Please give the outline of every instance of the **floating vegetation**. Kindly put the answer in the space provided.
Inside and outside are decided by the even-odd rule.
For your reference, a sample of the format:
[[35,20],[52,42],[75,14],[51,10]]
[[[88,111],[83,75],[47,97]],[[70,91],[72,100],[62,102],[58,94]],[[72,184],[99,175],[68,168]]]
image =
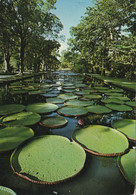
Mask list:
[[87,112],[89,112],[97,114],[101,114],[108,113],[112,112],[112,110],[104,106],[100,105],[92,105],[94,106],[89,106],[85,108],[89,111]]
[[25,108],[25,106],[20,104],[7,104],[5,105],[1,105],[0,108],[0,113],[1,117],[3,115],[11,114],[23,111]]
[[53,117],[48,117],[40,121],[40,125],[51,128],[58,128],[63,126],[67,124],[68,122],[65,118],[58,116],[51,116]]

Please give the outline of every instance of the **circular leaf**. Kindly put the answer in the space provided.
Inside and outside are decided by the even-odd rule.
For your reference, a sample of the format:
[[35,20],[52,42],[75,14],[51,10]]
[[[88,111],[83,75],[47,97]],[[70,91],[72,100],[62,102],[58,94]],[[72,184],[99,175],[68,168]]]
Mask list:
[[132,107],[136,107],[136,100],[135,102],[133,101],[124,102],[126,103],[126,104]]
[[58,183],[74,176],[79,173],[82,169],[84,165],[86,157],[85,151],[77,144],[75,142],[71,142],[66,138],[61,136],[51,135],[45,135],[47,136],[42,136],[36,137],[30,141],[26,143],[25,143],[22,148],[21,146],[14,151],[11,157],[11,166],[15,174],[19,175],[23,178],[35,183],[46,184],[51,184]]
[[50,117],[43,119],[40,123],[40,125],[51,128],[56,128],[61,127],[67,124],[68,121],[64,118],[59,116],[52,116],[54,117]]
[[127,139],[123,134],[116,130],[109,127],[98,125],[91,125],[87,127],[82,129],[76,130],[74,131],[71,138],[83,146],[85,150],[96,155],[107,156],[115,156],[119,155],[125,151],[128,148],[129,144]]
[[62,108],[58,109],[58,112],[57,110],[58,114],[66,116],[82,116],[87,114],[88,112],[84,107],[74,106],[63,106],[65,107],[60,107]]
[[105,106],[113,110],[118,111],[132,111],[132,108],[126,105],[122,105],[112,104],[105,104]]
[[2,122],[3,125],[10,126],[19,126],[23,125],[24,126],[33,125],[40,121],[41,117],[39,114],[31,112],[21,112],[19,113],[13,114],[6,117],[3,117]]
[[112,96],[107,97],[109,98],[113,98],[111,99],[116,98],[122,101],[129,101],[130,99],[130,98],[123,96],[125,97],[117,96],[118,97]]
[[113,127],[118,130],[125,134],[130,140],[135,141],[136,141],[136,131],[135,133],[136,127],[136,120],[130,119],[121,119],[123,120],[118,120],[114,122],[113,123]]
[[65,100],[75,99],[79,97],[78,96],[71,94],[61,94],[57,97]]
[[0,152],[7,151],[11,150],[15,148],[21,143],[30,138],[35,135],[34,134],[34,133],[32,129],[28,127],[18,126],[20,127],[15,126],[13,127],[6,127],[0,130]]
[[65,100],[57,98],[47,98],[46,101],[48,103],[59,104],[63,104]]
[[70,100],[66,102],[65,101],[65,105],[79,106],[88,106],[94,104],[90,101],[86,101],[76,100]]
[[106,92],[108,93],[105,93],[105,95],[113,96],[117,96],[115,97],[119,96],[123,96],[123,94],[110,92]]
[[111,103],[120,104],[124,104],[126,103],[116,98],[111,98],[109,99],[105,99],[101,100],[101,102],[106,103]]
[[110,113],[112,110],[104,106],[99,105],[95,105],[93,106],[89,106],[85,108],[89,111],[87,112],[91,112],[97,114]]
[[16,193],[12,190],[9,188],[4,186],[0,186],[0,194],[3,195],[16,195]]
[[0,108],[0,115],[4,115],[11,114],[23,111],[25,108],[25,106],[20,104],[8,104],[4,105],[1,105]]
[[85,98],[92,99],[101,99],[103,97],[101,95],[91,94],[87,95],[84,95]]
[[54,104],[48,103],[33,103],[35,104],[30,104],[26,106],[26,110],[29,111],[35,112],[41,114],[45,113],[45,114],[53,112],[57,110],[58,108],[58,106]]
[[135,149],[130,149],[130,151],[126,154],[122,155],[117,158],[117,163],[120,170],[123,175],[127,181],[128,181],[134,185],[135,185],[135,157],[136,153]]

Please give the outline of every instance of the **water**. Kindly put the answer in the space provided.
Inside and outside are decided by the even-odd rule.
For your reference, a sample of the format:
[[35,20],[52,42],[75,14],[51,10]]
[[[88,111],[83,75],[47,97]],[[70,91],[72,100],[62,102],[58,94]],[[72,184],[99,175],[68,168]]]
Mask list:
[[[12,151],[4,153],[0,153],[0,185],[8,187],[12,189],[19,195],[51,195],[55,194],[62,195],[122,195],[128,195],[133,194],[134,187],[125,180],[119,170],[116,163],[117,157],[100,157],[87,153],[86,163],[82,171],[76,176],[62,183],[53,185],[45,185],[35,184],[21,178],[13,174],[10,165],[10,156]],[[38,124],[32,126],[36,136],[41,135],[51,134],[64,136],[70,139],[72,132],[77,128],[81,128],[77,123],[79,119],[83,119],[85,124],[85,125],[96,124],[111,126],[112,122],[117,119],[128,118],[134,118],[134,111],[130,112],[115,112],[115,111],[110,114],[98,115],[93,114],[89,114],[83,117],[64,117],[68,120],[68,124],[64,127],[57,129],[51,129],[43,127]],[[20,94],[10,94],[10,90],[9,86],[5,86],[1,88],[0,95],[0,104],[13,103],[20,103],[25,105],[36,102],[45,102],[46,98],[40,95],[36,95]],[[37,77],[28,81],[28,79],[25,83],[44,82],[49,83],[47,84],[56,83],[60,84],[63,82],[73,82],[81,80],[81,76],[74,73],[63,71],[59,72],[57,71],[51,74],[42,75],[42,77]],[[97,86],[104,84],[97,81],[91,79],[83,78],[83,81],[89,85]],[[61,90],[63,87],[54,87],[53,91],[54,90]],[[127,95],[133,99],[133,94],[128,94],[127,92],[123,92]],[[96,100],[92,103],[96,104],[100,103],[100,100]],[[56,111],[48,116],[58,115]],[[17,85],[24,84],[23,80],[22,82],[13,85]],[[63,104],[58,104],[59,107],[63,106]],[[130,143],[130,147],[134,146]]]

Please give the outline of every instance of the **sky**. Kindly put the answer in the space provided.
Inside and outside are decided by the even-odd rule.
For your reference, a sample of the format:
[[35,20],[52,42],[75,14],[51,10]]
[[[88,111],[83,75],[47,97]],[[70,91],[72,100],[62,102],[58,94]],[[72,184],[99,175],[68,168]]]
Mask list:
[[61,44],[60,53],[63,49],[64,51],[67,47],[67,39],[70,38],[70,32],[69,34],[70,28],[70,27],[75,26],[77,26],[80,22],[81,16],[83,16],[86,10],[86,7],[91,6],[91,8],[94,4],[94,1],[92,0],[57,0],[57,3],[55,4],[56,8],[53,12],[59,18],[63,25],[63,30],[61,32],[65,37],[65,42],[61,42]]

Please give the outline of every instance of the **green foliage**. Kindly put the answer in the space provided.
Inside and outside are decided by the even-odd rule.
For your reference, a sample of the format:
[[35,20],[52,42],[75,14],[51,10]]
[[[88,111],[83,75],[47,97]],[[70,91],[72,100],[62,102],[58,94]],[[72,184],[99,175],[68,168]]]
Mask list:
[[82,17],[80,23],[75,27],[71,27],[71,37],[68,42],[69,47],[67,51],[62,54],[62,65],[65,61],[71,68],[71,69],[77,72],[90,72],[99,74],[104,75],[108,72],[110,76],[119,77],[125,77],[128,79],[133,79],[135,75],[134,74],[134,70],[136,51],[135,28],[135,16],[136,18],[135,9],[135,1],[131,0],[125,1],[126,0],[121,1],[105,0],[97,0],[94,7],[88,7],[86,11],[86,15]]

